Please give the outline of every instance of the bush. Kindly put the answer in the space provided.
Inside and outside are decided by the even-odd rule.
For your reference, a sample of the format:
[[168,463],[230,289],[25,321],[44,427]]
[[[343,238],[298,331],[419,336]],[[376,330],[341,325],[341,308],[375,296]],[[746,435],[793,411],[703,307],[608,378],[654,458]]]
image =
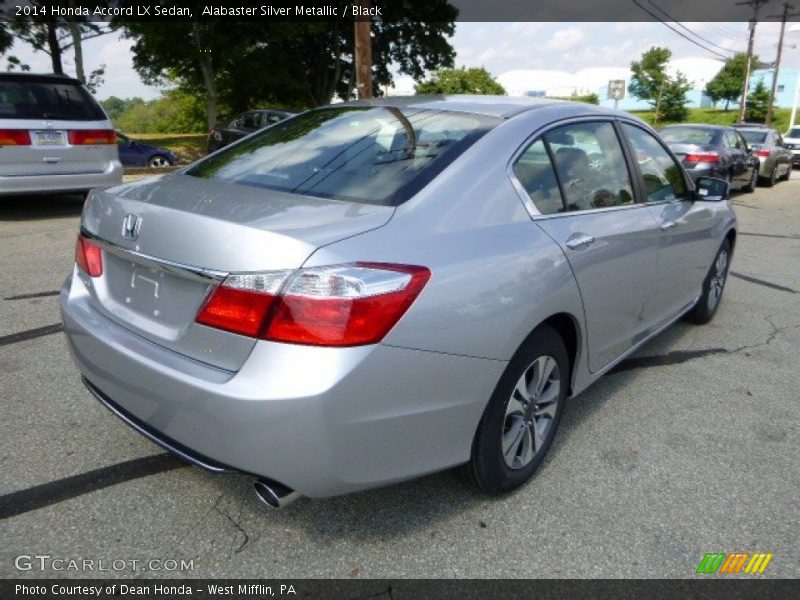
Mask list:
[[123,101],[124,105],[114,118],[113,112],[120,109],[120,104],[112,99],[105,101],[111,109],[109,113],[116,128],[126,132],[149,133],[197,133],[206,131],[205,110],[203,101],[195,96],[180,90],[172,90],[163,94],[160,98],[146,102],[139,99],[133,99],[129,101]]

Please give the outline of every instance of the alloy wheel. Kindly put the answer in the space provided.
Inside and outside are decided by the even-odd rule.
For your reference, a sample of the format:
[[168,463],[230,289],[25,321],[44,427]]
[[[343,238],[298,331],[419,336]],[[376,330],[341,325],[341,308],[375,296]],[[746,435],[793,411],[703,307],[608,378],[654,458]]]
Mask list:
[[716,307],[720,300],[723,292],[726,280],[728,267],[728,251],[722,250],[719,254],[715,262],[714,269],[709,285],[708,298],[708,307],[711,311]]
[[503,457],[507,466],[515,470],[521,469],[528,465],[541,450],[553,430],[553,423],[560,399],[560,372],[557,362],[553,357],[545,355],[539,357],[524,371],[507,403],[501,441]]

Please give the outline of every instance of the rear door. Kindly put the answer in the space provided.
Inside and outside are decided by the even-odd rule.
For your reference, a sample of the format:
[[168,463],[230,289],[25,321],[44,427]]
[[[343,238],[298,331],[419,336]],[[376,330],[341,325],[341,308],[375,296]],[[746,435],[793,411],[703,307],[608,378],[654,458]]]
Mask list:
[[725,144],[731,160],[731,176],[734,187],[739,188],[749,183],[751,172],[748,151],[746,143],[739,133],[732,129],[725,129]]
[[[543,215],[535,218],[537,223],[563,250],[571,266],[581,293],[588,330],[589,362],[591,371],[597,371],[618,357],[650,332],[654,318],[652,300],[656,277],[658,228],[656,221],[646,206],[635,203],[633,186],[625,157],[613,121],[580,121],[558,127],[547,132],[519,157],[515,166],[517,177]],[[547,156],[551,162],[542,165],[542,156]]]
[[67,79],[0,75],[0,177],[82,174],[98,174],[104,172],[112,161],[117,159],[117,149],[111,129],[111,125],[102,109],[82,86]]
[[657,326],[667,322],[688,306],[700,294],[702,282],[707,272],[718,238],[712,234],[716,219],[708,203],[692,201],[692,195],[681,167],[670,154],[660,140],[641,127],[631,123],[622,123],[622,129],[636,159],[636,176],[640,177],[643,199],[658,224],[658,262],[653,299],[653,306],[658,312]]

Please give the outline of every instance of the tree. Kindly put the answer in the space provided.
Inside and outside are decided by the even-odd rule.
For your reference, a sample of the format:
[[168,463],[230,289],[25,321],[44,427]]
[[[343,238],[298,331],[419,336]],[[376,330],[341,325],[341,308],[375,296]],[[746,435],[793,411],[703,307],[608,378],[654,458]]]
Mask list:
[[666,121],[678,122],[687,120],[689,114],[689,110],[687,106],[686,93],[691,89],[691,85],[682,73],[679,70],[674,78],[669,78],[664,85],[661,98],[660,111],[661,117]]
[[506,91],[492,76],[485,68],[468,68],[462,66],[458,69],[439,69],[429,80],[416,84],[415,89],[417,94],[492,94],[505,95]]
[[[76,18],[68,21],[58,20],[49,10],[53,3],[42,0],[30,0],[31,5],[45,7],[44,17],[30,17],[16,20],[10,23],[10,29],[16,37],[32,46],[36,50],[50,55],[53,73],[64,74],[63,62],[62,58],[64,53],[71,48],[73,49],[77,79],[91,88],[96,87],[102,82],[104,66],[94,71],[87,77],[84,71],[82,42],[86,40],[110,33],[112,29],[109,25]],[[68,6],[74,8],[78,5],[77,0],[68,0]]]
[[762,123],[766,121],[768,102],[769,104],[769,91],[761,78],[747,97],[747,101],[745,113],[745,120],[749,122],[758,122]]
[[[198,94],[205,98],[208,127],[214,127],[218,116],[239,112],[259,104],[298,110],[329,103],[335,95],[345,100],[353,97],[355,86],[353,55],[354,49],[354,30],[352,21],[252,21],[160,22],[119,21],[127,37],[133,40],[134,67],[148,84],[174,83],[187,92]],[[401,73],[421,79],[426,71],[452,65],[454,51],[446,39],[453,34],[457,11],[445,0],[430,0],[415,7],[415,21],[398,18],[403,9],[411,5],[411,0],[399,0],[384,8],[384,20],[373,22],[373,83],[375,95],[380,95],[380,86],[392,84],[392,65]],[[334,2],[341,15],[346,2]],[[192,43],[175,43],[185,39]]]
[[[730,102],[737,101],[740,97],[744,83],[747,65],[747,55],[744,53],[738,53],[727,60],[719,72],[706,85],[705,92],[714,103],[725,100],[725,112],[729,109]],[[753,55],[753,64],[758,64],[758,57]]]
[[[685,94],[691,88],[686,79],[679,71],[674,78],[669,77],[667,70],[667,64],[671,56],[671,52],[668,48],[658,47],[652,47],[643,54],[640,60],[631,63],[632,76],[629,87],[630,93],[637,98],[649,101],[655,111],[653,124],[657,124],[662,117],[671,120],[684,120],[688,115],[688,111],[685,106],[686,101]],[[666,100],[668,104],[668,110],[662,112],[662,104]]]

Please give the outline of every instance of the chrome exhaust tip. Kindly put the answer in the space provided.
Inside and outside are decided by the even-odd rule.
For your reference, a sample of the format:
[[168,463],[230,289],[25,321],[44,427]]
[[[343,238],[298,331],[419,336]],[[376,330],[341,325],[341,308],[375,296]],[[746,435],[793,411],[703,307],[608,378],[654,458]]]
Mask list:
[[257,497],[263,504],[271,508],[276,509],[284,508],[301,497],[299,493],[279,483],[263,479],[258,479],[253,482],[253,487]]

